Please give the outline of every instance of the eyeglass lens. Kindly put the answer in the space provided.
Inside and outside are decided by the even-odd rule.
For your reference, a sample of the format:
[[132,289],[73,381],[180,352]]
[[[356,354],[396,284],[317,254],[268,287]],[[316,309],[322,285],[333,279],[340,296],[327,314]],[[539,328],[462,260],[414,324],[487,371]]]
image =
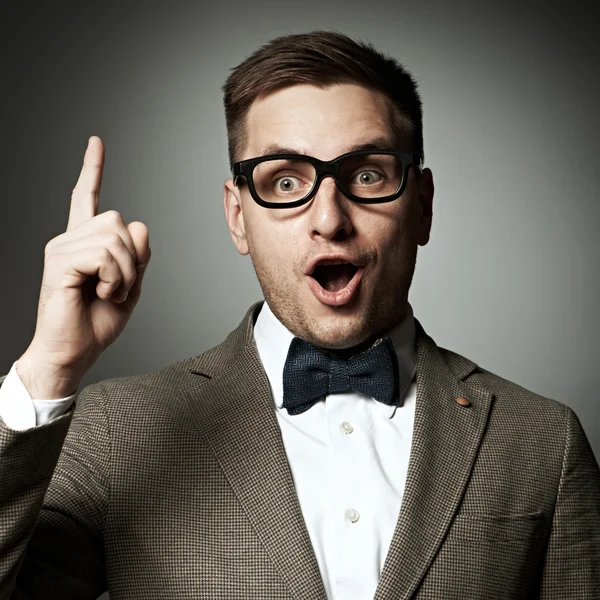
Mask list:
[[[394,194],[400,188],[403,174],[403,165],[399,158],[393,155],[375,154],[352,156],[345,159],[340,163],[339,178],[342,187],[359,198],[372,199],[383,198]],[[315,167],[305,159],[265,160],[255,166],[253,173],[253,182],[258,195],[264,202],[275,203],[295,202],[302,199],[310,193],[315,183],[316,175]]]

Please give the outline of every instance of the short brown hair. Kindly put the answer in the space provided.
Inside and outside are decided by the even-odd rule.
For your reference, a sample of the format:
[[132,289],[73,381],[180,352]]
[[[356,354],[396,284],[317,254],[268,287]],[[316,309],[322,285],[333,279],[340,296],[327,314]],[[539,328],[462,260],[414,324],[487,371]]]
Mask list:
[[390,98],[397,110],[396,134],[404,138],[409,137],[412,148],[404,150],[417,153],[423,161],[422,104],[414,78],[398,61],[381,53],[369,43],[356,41],[341,33],[330,31],[315,31],[310,33],[294,34],[275,38],[261,47],[231,71],[223,87],[230,167],[238,160],[247,144],[245,121],[252,103],[259,97],[292,85],[301,84],[311,84],[323,88],[340,83],[354,83],[380,91]]

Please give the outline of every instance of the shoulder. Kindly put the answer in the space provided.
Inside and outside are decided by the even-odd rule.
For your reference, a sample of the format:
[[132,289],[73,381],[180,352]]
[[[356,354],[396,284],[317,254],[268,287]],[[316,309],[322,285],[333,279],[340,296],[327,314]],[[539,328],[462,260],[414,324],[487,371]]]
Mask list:
[[197,365],[213,361],[221,357],[226,349],[222,343],[196,356],[181,359],[155,370],[144,373],[103,379],[87,386],[78,393],[76,400],[76,411],[86,411],[86,404],[102,404],[109,421],[127,421],[147,424],[153,420],[163,421],[178,415],[185,418],[185,405],[182,401],[181,390],[204,379],[209,379],[197,371]]
[[466,361],[471,362],[472,370],[464,380],[465,384],[489,391],[493,396],[492,411],[490,417],[493,424],[504,424],[516,431],[543,432],[565,430],[569,420],[577,418],[572,408],[568,407],[568,399],[555,399],[540,394],[485,368],[465,357],[453,351],[440,347],[441,356],[451,370],[454,364],[462,364]]
[[107,378],[91,385],[95,387],[101,387],[107,396],[118,397],[122,400],[131,399],[142,396],[149,396],[172,395],[175,390],[184,387],[198,377],[195,367],[198,363],[221,354],[224,344],[220,344],[196,356],[182,359],[155,370],[139,374]]
[[173,401],[179,390],[189,385],[197,383],[199,379],[209,379],[220,373],[226,372],[237,365],[248,344],[253,343],[252,324],[261,303],[256,303],[250,307],[238,327],[229,333],[224,341],[195,356],[182,359],[150,372],[135,375],[110,378],[104,379],[85,388],[81,393],[103,394],[108,403],[131,404],[138,405],[159,404],[166,400]]

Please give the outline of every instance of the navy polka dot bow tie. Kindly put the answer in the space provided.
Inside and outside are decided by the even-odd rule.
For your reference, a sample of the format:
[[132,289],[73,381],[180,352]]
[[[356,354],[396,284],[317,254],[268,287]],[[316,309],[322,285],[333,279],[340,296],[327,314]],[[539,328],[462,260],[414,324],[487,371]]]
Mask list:
[[392,341],[388,338],[381,339],[368,349],[347,359],[323,351],[296,336],[290,345],[283,372],[283,406],[291,416],[305,412],[320,399],[330,394],[353,391],[362,393],[388,405],[400,405],[399,391],[399,378],[397,358]]

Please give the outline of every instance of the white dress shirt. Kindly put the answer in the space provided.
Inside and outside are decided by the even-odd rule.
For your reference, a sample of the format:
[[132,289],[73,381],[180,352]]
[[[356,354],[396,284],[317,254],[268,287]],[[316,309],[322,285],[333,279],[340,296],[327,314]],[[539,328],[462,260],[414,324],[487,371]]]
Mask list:
[[294,336],[274,315],[265,301],[255,325],[254,335],[259,354],[271,386],[276,413],[299,501],[315,553],[328,598],[332,600],[371,600],[374,596],[398,517],[404,491],[412,438],[416,393],[414,378],[416,370],[415,327],[412,308],[409,303],[404,320],[388,333],[394,345],[398,357],[401,392],[404,401],[401,407],[388,406],[360,393],[332,394],[318,402],[307,411],[298,415],[289,415],[283,407],[283,370],[289,347]]
[[44,424],[68,411],[76,397],[77,392],[64,398],[47,400],[43,399],[32,400],[28,391],[22,382],[16,369],[17,360],[15,361],[0,388],[0,417],[8,427],[14,430],[24,430]]
[[[254,335],[259,355],[270,382],[276,413],[299,501],[329,600],[371,600],[374,596],[398,517],[404,490],[411,446],[416,396],[415,374],[416,370],[415,327],[412,308],[409,303],[404,320],[388,333],[398,355],[402,407],[388,406],[360,393],[332,394],[319,401],[306,412],[293,416],[281,407],[283,399],[283,369],[289,346],[294,336],[274,315],[265,301],[256,322]],[[57,400],[32,399],[19,377],[15,362],[0,388],[0,416],[9,428],[21,430],[44,424],[66,412],[78,393]]]

